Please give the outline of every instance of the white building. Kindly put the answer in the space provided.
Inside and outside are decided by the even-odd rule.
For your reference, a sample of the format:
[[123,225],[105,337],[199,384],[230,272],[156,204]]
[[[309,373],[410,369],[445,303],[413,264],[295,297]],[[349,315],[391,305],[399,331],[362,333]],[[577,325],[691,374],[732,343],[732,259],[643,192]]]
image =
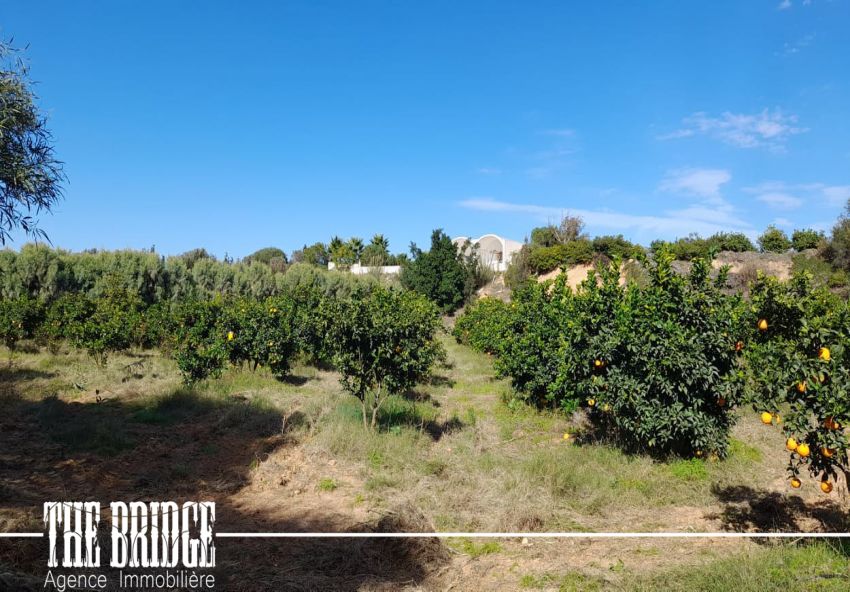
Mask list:
[[[377,273],[389,275],[395,275],[399,274],[401,270],[401,266],[396,265],[392,266],[363,266],[358,262],[348,267],[347,271],[355,275],[365,275],[371,273]],[[328,269],[331,270],[338,269],[335,263],[329,260],[328,264]]]
[[473,246],[477,245],[479,258],[484,265],[494,270],[500,272],[505,271],[515,255],[524,246],[520,242],[513,240],[504,238],[494,234],[486,234],[476,239],[460,236],[453,239],[453,243],[460,249],[468,242]]

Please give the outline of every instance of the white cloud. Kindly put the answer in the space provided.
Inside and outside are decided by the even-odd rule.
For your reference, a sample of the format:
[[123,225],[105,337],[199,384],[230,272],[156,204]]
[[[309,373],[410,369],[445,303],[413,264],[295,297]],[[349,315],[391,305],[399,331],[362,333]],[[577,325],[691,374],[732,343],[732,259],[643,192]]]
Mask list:
[[755,196],[756,199],[773,207],[788,209],[799,207],[807,203],[816,204],[824,201],[833,206],[844,206],[850,198],[850,185],[828,185],[821,182],[797,184],[791,184],[778,181],[768,181],[755,186],[743,188],[744,192]]
[[637,215],[608,210],[592,210],[498,201],[491,198],[476,198],[460,201],[459,206],[478,211],[511,214],[525,214],[544,221],[556,219],[567,213],[581,217],[588,226],[611,232],[632,231],[650,236],[662,235],[671,237],[684,236],[693,232],[705,235],[732,229],[752,233],[752,227],[746,222],[734,216],[730,209],[698,205],[682,209],[665,211],[660,215]]
[[737,114],[726,111],[717,117],[713,117],[704,112],[698,112],[682,120],[683,127],[670,133],[660,136],[661,140],[677,139],[699,135],[704,135],[741,148],[766,147],[775,151],[783,151],[786,140],[791,136],[809,131],[797,125],[797,116],[784,114],[778,109],[772,111],[766,109],[756,114]]
[[544,130],[540,133],[544,135],[554,136],[561,137],[571,137],[575,135],[575,130],[568,128],[561,128],[559,129],[552,129]]
[[721,199],[720,189],[723,184],[728,183],[731,179],[731,175],[727,170],[717,169],[686,168],[668,171],[658,188],[664,192],[679,193],[709,199],[716,202]]
[[793,43],[785,42],[782,49],[781,55],[788,56],[796,54],[813,43],[816,35],[810,34],[802,37]]
[[791,8],[792,4],[791,0],[782,0],[777,7],[778,10],[786,10]]
[[791,227],[795,224],[793,222],[785,218],[775,218],[772,223],[772,224],[776,226],[787,227]]
[[773,192],[771,193],[766,193],[756,196],[756,199],[774,208],[789,209],[800,207],[803,203],[801,199],[786,193]]
[[501,169],[494,167],[478,167],[475,172],[482,175],[498,175],[502,173]]
[[845,185],[843,186],[826,186],[822,187],[822,191],[825,198],[833,205],[845,205],[850,199],[850,185]]

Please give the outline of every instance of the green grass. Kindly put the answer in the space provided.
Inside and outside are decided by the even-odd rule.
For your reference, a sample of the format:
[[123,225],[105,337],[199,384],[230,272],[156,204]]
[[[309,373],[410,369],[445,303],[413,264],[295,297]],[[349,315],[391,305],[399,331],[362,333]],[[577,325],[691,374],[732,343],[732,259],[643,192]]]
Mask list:
[[339,486],[338,482],[334,479],[330,478],[322,478],[318,484],[318,489],[321,491],[328,492],[336,490]]
[[673,592],[788,592],[797,590],[844,591],[850,589],[850,547],[820,543],[797,545],[783,545],[716,560],[705,565],[681,567],[631,579],[626,582],[622,589],[632,592],[651,592],[663,590]]
[[447,543],[450,547],[473,558],[499,553],[503,550],[501,544],[496,541],[488,541],[477,543],[467,538],[461,539],[449,539]]

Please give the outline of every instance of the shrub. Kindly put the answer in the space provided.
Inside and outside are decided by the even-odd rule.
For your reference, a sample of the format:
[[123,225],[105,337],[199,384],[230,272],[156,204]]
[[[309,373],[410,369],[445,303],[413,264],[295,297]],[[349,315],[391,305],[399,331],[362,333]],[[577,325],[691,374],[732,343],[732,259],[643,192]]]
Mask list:
[[[743,252],[755,251],[756,249],[751,240],[743,233],[727,233],[721,232],[710,236],[707,240],[709,247],[714,249],[718,252],[722,251]],[[704,253],[707,255],[710,253]]]
[[275,377],[281,379],[288,374],[292,359],[297,349],[296,339],[293,330],[293,324],[295,313],[293,301],[287,297],[275,297],[261,301],[250,299],[241,299],[230,304],[226,309],[223,321],[229,336],[226,343],[230,361],[235,364],[247,361],[252,365],[252,370],[262,365],[267,366]]
[[128,349],[134,342],[142,314],[143,304],[139,297],[116,284],[109,288],[103,297],[96,299],[89,315],[84,317],[80,316],[69,328],[71,339],[75,346],[85,350],[94,360],[97,365],[102,367],[106,365],[109,353]]
[[761,251],[766,252],[784,253],[790,249],[792,245],[785,232],[772,225],[770,225],[758,239],[758,243]]
[[536,273],[546,273],[564,265],[587,264],[593,259],[593,245],[588,239],[580,239],[548,247],[540,247],[532,249],[529,256],[529,267]]
[[60,342],[73,339],[76,328],[80,326],[94,313],[95,307],[94,301],[84,295],[68,293],[59,297],[46,308],[44,320],[39,327],[36,336],[39,342],[48,347],[52,351],[56,351]]
[[[620,298],[609,315],[597,320],[598,327],[592,335],[595,348],[566,350],[567,372],[560,372],[559,380],[578,382],[586,397],[592,421],[602,430],[613,433],[627,449],[641,449],[657,454],[673,453],[689,456],[714,453],[721,457],[727,454],[729,432],[733,419],[728,409],[741,399],[743,384],[734,345],[740,298],[727,296],[722,292],[726,279],[725,269],[714,281],[710,279],[711,264],[708,259],[695,259],[688,276],[679,275],[672,270],[673,255],[662,249],[647,265],[650,284],[644,288],[632,285],[616,291],[617,275],[613,269],[603,276],[601,288],[589,283],[583,287],[584,298],[598,297],[596,291],[604,291],[608,298]],[[587,374],[591,367],[595,373],[588,379]]]
[[809,249],[816,249],[825,238],[823,232],[810,229],[798,229],[793,232],[791,240],[792,246],[797,252]]
[[18,341],[27,338],[32,337],[43,315],[42,307],[39,302],[28,297],[17,298],[0,300],[0,339],[10,351],[14,350]]
[[[809,449],[804,455],[797,446],[789,446],[789,477],[797,477],[804,468],[825,480],[834,479],[838,470],[846,471],[848,446],[842,427],[850,424],[850,359],[844,345],[850,338],[850,313],[847,303],[824,288],[813,288],[809,274],[798,274],[785,284],[773,278],[761,276],[752,287],[752,302],[745,320],[747,332],[744,349],[749,371],[748,398],[758,412],[769,413],[774,417],[779,409],[787,409],[782,425],[787,437]],[[761,319],[767,324],[759,328]]]
[[621,285],[617,264],[601,267],[573,292],[561,277],[549,284],[530,286],[516,294],[498,351],[497,370],[510,378],[519,395],[532,404],[560,407],[567,412],[584,405],[599,433],[615,439],[627,449],[644,450],[660,455],[675,453],[687,456],[713,453],[726,455],[732,418],[728,409],[742,398],[743,382],[735,347],[741,299],[724,295],[725,270],[712,282],[710,261],[696,258],[688,276],[679,276],[672,269],[673,254],[662,247],[646,265],[648,285]]
[[457,320],[453,330],[453,334],[459,343],[465,343],[477,350],[488,353],[496,353],[507,337],[506,332],[510,317],[510,305],[500,300],[493,298],[482,298],[469,306]]
[[405,288],[422,294],[433,302],[444,312],[450,312],[458,309],[471,294],[469,276],[476,271],[469,269],[464,256],[451,240],[441,229],[432,232],[430,252],[423,252],[412,245],[411,252],[413,260],[403,269],[400,280]]
[[379,410],[389,395],[402,393],[414,386],[429,374],[433,366],[443,355],[443,350],[436,338],[440,317],[437,307],[415,293],[394,291],[381,287],[358,290],[349,298],[324,298],[321,311],[327,320],[327,344],[333,356],[334,364],[341,374],[341,382],[345,390],[356,397],[361,403],[364,426],[375,429]]
[[216,377],[220,375],[228,359],[227,342],[230,331],[223,327],[224,308],[221,300],[209,301],[188,300],[175,306],[175,326],[173,355],[186,384],[191,385],[211,377]]
[[592,241],[592,249],[593,253],[603,255],[609,259],[619,259],[623,261],[636,258],[644,250],[638,245],[636,245],[627,240],[621,235],[596,236]]

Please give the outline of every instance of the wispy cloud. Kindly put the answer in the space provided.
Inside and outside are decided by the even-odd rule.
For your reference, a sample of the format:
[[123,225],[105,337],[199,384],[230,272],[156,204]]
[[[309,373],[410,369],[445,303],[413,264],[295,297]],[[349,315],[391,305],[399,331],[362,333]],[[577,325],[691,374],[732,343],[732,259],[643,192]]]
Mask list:
[[756,196],[756,199],[774,208],[789,209],[799,208],[803,203],[801,199],[786,193],[766,193]]
[[767,181],[754,186],[744,188],[742,192],[755,196],[755,199],[772,207],[780,209],[791,209],[800,207],[806,204],[816,204],[825,202],[833,206],[844,206],[850,199],[850,185],[828,185],[820,182],[791,184],[779,181]]
[[502,173],[501,169],[494,167],[480,167],[475,170],[476,173],[483,175],[498,175]]
[[495,200],[491,198],[475,198],[459,201],[458,206],[477,211],[510,214],[524,214],[542,221],[550,221],[568,213],[579,216],[591,227],[610,232],[623,232],[630,231],[649,236],[661,235],[670,237],[686,235],[693,232],[705,235],[735,229],[745,232],[752,232],[752,227],[746,222],[736,217],[728,210],[697,205],[690,207],[662,212],[661,215],[638,215],[608,210],[594,210],[566,207],[557,207]]
[[797,116],[784,114],[778,109],[772,111],[766,109],[757,114],[738,114],[727,112],[715,117],[703,112],[698,112],[682,120],[682,127],[670,133],[659,136],[660,141],[697,136],[707,136],[741,148],[765,147],[775,151],[783,151],[788,137],[809,131],[797,125]]
[[[787,10],[793,7],[793,0],[781,0],[777,6],[777,10]],[[807,6],[811,4],[813,0],[803,0],[802,3],[803,6]]]
[[665,192],[683,194],[709,200],[715,204],[722,199],[720,191],[722,185],[731,181],[731,175],[728,170],[716,169],[686,168],[668,171],[658,188]]
[[559,129],[552,129],[542,130],[540,133],[543,135],[555,136],[560,137],[573,137],[575,134],[575,130],[568,128],[561,128]]
[[785,56],[795,55],[812,44],[815,38],[815,34],[809,34],[800,38],[793,42],[785,42],[782,51],[778,54]]

